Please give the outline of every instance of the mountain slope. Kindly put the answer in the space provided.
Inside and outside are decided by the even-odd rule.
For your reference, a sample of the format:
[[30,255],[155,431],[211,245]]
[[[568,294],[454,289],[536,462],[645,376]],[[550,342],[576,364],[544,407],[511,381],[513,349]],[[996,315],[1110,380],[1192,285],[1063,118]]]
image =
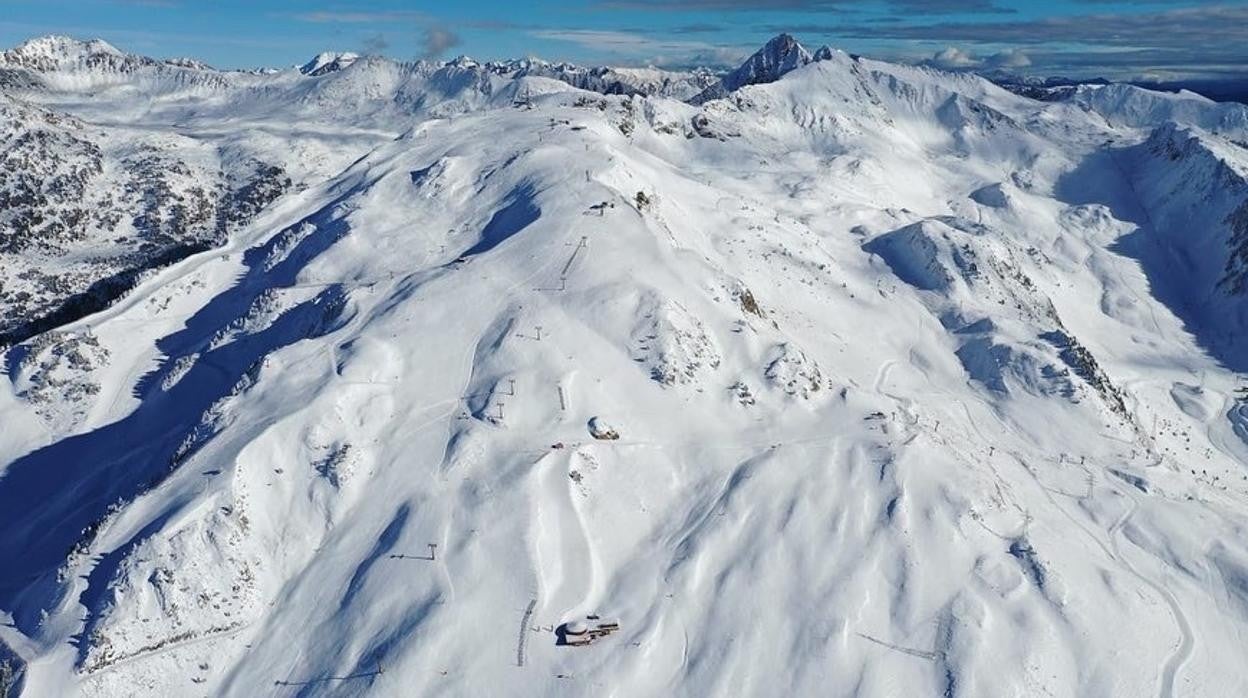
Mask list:
[[[1165,255],[1181,249],[1184,215],[1200,233],[1191,244],[1223,255],[1165,280],[1235,308],[1238,145],[1192,126],[1136,125],[1070,104],[1029,101],[975,78],[833,53],[698,105],[659,96],[595,94],[543,76],[490,73],[466,58],[435,68],[416,84],[406,68],[365,58],[315,79],[298,111],[357,110],[403,131],[302,175],[299,185],[230,230],[221,246],[150,274],[113,306],[7,349],[0,401],[0,610],[0,639],[21,669],[25,695],[541,695],[608,691],[634,695],[1236,695],[1248,688],[1241,639],[1248,624],[1248,419],[1235,367],[1211,350],[1157,282],[1159,268],[1126,243],[1148,236]],[[591,614],[618,619],[621,630],[585,648],[558,645],[568,624]],[[271,102],[242,100],[241,122],[269,124]]]

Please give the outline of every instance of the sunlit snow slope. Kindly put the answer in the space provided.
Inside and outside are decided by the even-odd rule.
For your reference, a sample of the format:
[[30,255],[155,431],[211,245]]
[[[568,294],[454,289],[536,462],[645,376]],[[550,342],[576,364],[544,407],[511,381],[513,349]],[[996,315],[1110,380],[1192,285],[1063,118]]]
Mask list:
[[[697,106],[658,96],[606,96],[545,79],[513,78],[505,98],[465,98],[454,117],[412,112],[403,131],[333,175],[281,196],[219,247],[151,274],[113,307],[6,349],[0,401],[0,650],[22,695],[657,695],[1240,696],[1248,686],[1248,404],[1241,390],[1248,302],[1248,131],[1220,105],[1136,90],[1123,113],[1118,100],[1031,102],[977,79],[826,53],[801,68]],[[558,646],[556,628],[590,613],[619,620],[621,630],[587,647]],[[321,80],[368,68],[363,58]]]

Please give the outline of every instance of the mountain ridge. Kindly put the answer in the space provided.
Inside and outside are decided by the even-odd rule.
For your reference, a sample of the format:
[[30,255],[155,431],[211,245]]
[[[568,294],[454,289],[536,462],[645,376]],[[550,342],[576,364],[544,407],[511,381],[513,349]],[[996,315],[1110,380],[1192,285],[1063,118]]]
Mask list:
[[[1248,682],[1240,645],[1248,626],[1248,403],[1241,394],[1248,290],[1244,285],[1248,157],[1244,111],[1198,98],[1115,86],[1079,88],[1060,101],[1031,100],[975,76],[802,48],[793,37],[777,37],[720,97],[698,100],[723,77],[513,61],[402,62],[334,54],[269,75],[100,58],[0,93],[0,195],[28,235],[0,237],[0,288],[48,304],[64,297],[82,260],[121,252],[140,264],[115,296],[0,347],[0,662],[21,695],[561,695],[608,690],[627,694],[1236,695]],[[587,646],[565,644],[587,623],[607,633]],[[178,241],[204,247],[161,258]]]

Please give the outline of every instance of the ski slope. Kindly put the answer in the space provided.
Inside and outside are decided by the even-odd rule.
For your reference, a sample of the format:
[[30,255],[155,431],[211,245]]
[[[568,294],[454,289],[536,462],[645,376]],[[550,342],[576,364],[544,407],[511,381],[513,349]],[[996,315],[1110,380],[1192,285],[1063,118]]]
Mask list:
[[[1230,108],[1137,90],[1130,100],[1030,101],[975,78],[827,53],[697,106],[662,95],[604,95],[528,75],[460,100],[455,115],[410,111],[354,158],[274,200],[219,247],[152,272],[112,307],[5,350],[0,406],[0,641],[21,674],[22,695],[680,695],[1233,696],[1248,693],[1248,468],[1248,412],[1241,394],[1244,290],[1236,287],[1246,166],[1242,121],[1209,112]],[[621,630],[587,647],[557,646],[555,627],[597,612],[620,621]],[[289,81],[358,79],[371,60],[358,58],[334,72]],[[382,122],[395,104],[378,97],[361,111]],[[72,112],[72,92],[44,98]],[[1199,210],[1199,235],[1183,230]]]

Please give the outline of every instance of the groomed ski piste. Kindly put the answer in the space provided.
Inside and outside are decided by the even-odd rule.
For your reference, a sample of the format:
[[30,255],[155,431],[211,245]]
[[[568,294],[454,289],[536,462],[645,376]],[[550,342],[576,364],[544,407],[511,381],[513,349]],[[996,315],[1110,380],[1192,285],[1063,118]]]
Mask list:
[[[980,79],[830,53],[779,77],[697,105],[662,96],[606,96],[543,77],[513,77],[505,97],[462,97],[456,114],[410,113],[336,173],[282,195],[220,246],[152,272],[111,307],[6,350],[0,404],[0,641],[22,696],[215,695],[662,695],[1235,696],[1248,690],[1248,409],[1245,402],[1248,236],[1248,109],[1111,84],[1051,103],[1018,97]],[[556,627],[600,613],[621,628],[585,646],[559,645]],[[335,79],[376,66],[358,60],[323,79]],[[44,100],[72,110],[66,88]],[[118,101],[116,121],[143,127]]]

